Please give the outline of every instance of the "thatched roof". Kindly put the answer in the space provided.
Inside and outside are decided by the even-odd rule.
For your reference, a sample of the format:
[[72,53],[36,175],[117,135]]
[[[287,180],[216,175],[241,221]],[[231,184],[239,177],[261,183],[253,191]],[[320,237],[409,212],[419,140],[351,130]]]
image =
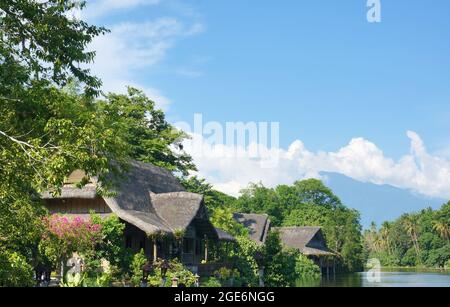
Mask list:
[[[184,188],[170,172],[154,165],[133,161],[129,169],[117,183],[113,197],[104,197],[105,202],[111,210],[123,220],[137,227],[150,235],[157,233],[174,233],[178,231],[183,231],[195,220],[200,220],[205,234],[217,237],[217,233],[206,216],[199,216],[199,212],[204,212],[203,195],[185,192]],[[62,190],[62,194],[56,198],[63,199],[72,198],[93,199],[97,197],[96,184],[92,183],[79,190],[72,184],[66,185]],[[42,199],[51,199],[55,198],[49,193],[43,193]]]
[[[96,184],[89,183],[91,184],[87,184],[83,189],[76,188],[75,184],[67,184],[62,188],[61,193],[57,198],[68,198],[91,199],[95,199],[97,196]],[[53,197],[49,191],[47,191],[42,194],[42,198],[45,199],[52,199]]]
[[218,228],[215,228],[219,239],[220,240],[222,241],[235,242],[236,240],[233,236],[226,232]]
[[249,230],[250,239],[259,244],[264,244],[267,238],[268,233],[270,228],[270,220],[268,215],[264,214],[255,214],[235,213],[233,216],[236,221],[241,224]]
[[334,255],[328,248],[320,227],[282,227],[274,229],[280,233],[280,238],[284,245],[288,247],[297,249],[303,254],[309,256],[330,256]]

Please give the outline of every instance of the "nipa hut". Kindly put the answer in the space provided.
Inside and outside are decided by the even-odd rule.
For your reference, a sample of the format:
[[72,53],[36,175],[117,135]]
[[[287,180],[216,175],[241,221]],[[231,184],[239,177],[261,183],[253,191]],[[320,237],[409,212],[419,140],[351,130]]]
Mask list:
[[41,196],[50,212],[71,216],[89,217],[90,211],[105,217],[115,213],[126,225],[124,234],[126,247],[136,251],[143,250],[150,260],[155,260],[159,258],[168,259],[179,257],[184,264],[196,271],[201,263],[208,261],[208,244],[218,244],[221,240],[227,242],[235,240],[232,236],[213,227],[208,217],[202,195],[186,192],[184,188],[170,172],[155,165],[132,161],[129,169],[115,187],[114,196],[108,197],[100,197],[97,192],[100,183],[93,179],[81,189],[75,186],[85,176],[83,172],[77,171],[70,176],[63,188],[59,196],[54,196],[48,191]]

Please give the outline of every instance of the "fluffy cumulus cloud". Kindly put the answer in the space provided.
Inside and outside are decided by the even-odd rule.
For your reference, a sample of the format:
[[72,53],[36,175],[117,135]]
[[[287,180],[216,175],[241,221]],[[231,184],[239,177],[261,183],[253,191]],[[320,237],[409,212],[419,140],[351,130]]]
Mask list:
[[[217,189],[233,195],[238,195],[240,190],[247,186],[249,182],[260,182],[267,186],[274,186],[278,184],[290,184],[299,179],[314,178],[321,178],[321,172],[336,172],[347,176],[359,181],[377,184],[387,184],[400,188],[407,189],[425,195],[435,197],[450,198],[450,162],[443,158],[429,154],[420,136],[414,132],[408,130],[407,135],[411,142],[410,152],[396,161],[388,157],[373,143],[363,138],[352,139],[348,144],[335,152],[311,152],[300,140],[294,141],[288,149],[269,149],[262,145],[251,144],[247,149],[221,145],[212,145],[206,140],[197,135],[191,140],[186,142],[186,149],[192,153],[199,170],[199,175],[214,184]],[[264,160],[271,158],[278,163],[271,165],[264,165],[259,158],[255,158],[250,152],[252,147],[257,146]]]

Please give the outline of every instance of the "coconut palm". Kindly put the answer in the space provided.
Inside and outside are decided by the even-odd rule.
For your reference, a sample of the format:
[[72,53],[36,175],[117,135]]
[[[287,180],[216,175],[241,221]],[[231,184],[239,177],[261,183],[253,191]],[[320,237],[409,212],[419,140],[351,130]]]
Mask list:
[[392,254],[391,245],[391,224],[388,222],[384,222],[382,225],[381,230],[380,228],[381,241],[384,248],[390,255]]
[[403,221],[403,225],[406,231],[411,238],[415,251],[416,251],[417,259],[420,260],[420,247],[418,242],[419,232],[419,225],[418,216],[414,214],[410,214],[412,215],[405,215]]
[[442,220],[438,220],[433,222],[433,228],[444,240],[448,240],[450,235],[450,223]]

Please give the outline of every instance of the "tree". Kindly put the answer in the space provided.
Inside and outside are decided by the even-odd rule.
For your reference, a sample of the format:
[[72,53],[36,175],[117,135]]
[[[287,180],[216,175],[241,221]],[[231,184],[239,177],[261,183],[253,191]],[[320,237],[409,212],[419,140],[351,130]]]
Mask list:
[[284,185],[278,186],[273,189],[267,188],[260,184],[252,184],[245,190],[235,203],[236,210],[246,213],[265,213],[270,216],[271,222],[274,226],[318,226],[322,227],[328,246],[334,251],[342,255],[342,265],[345,270],[358,270],[362,268],[363,260],[363,244],[361,238],[361,229],[359,213],[344,206],[336,195],[319,180],[311,179],[297,182],[291,186]]
[[[365,248],[365,253],[370,257],[379,258],[383,266],[412,266],[423,265],[427,267],[444,267],[446,262],[450,256],[448,252],[450,248],[446,226],[450,220],[450,216],[449,203],[442,206],[440,210],[434,210],[430,208],[425,209],[417,213],[405,214],[396,220],[391,222],[385,222],[379,231],[375,228],[365,232],[364,236]],[[376,244],[371,244],[375,237]]]
[[411,238],[417,257],[417,259],[420,259],[420,248],[418,240],[419,232],[418,216],[414,214],[409,214],[411,215],[404,215],[403,218],[403,225],[406,231]]
[[444,240],[448,240],[449,239],[450,231],[450,226],[449,221],[439,220],[433,222],[433,228]]
[[295,189],[299,196],[300,203],[311,203],[317,205],[335,208],[342,205],[340,200],[332,191],[332,190],[325,186],[322,181],[315,179],[307,179],[309,180],[297,181],[294,185]]
[[[0,188],[0,248],[8,254],[18,253],[30,263],[37,252],[39,228],[36,224],[45,211],[41,210],[40,193],[44,190],[51,190],[57,193],[63,184],[66,177],[75,169],[84,169],[87,175],[105,178],[108,172],[113,171],[112,160],[118,168],[125,165],[126,159],[122,154],[122,145],[115,140],[113,130],[100,126],[93,103],[93,97],[98,94],[99,80],[82,67],[93,60],[95,53],[84,50],[95,36],[103,34],[106,30],[69,17],[71,10],[77,6],[83,6],[77,1],[63,0],[34,1],[30,0],[0,1],[0,177],[2,181]],[[73,81],[78,82],[84,86],[84,91],[76,95],[61,88]],[[105,189],[109,185],[105,179]]]
[[181,182],[188,192],[197,193],[203,195],[205,204],[208,210],[208,213],[211,221],[214,226],[223,230],[234,236],[244,236],[248,234],[248,232],[246,228],[234,220],[233,215],[235,198],[227,195],[218,191],[214,190],[211,184],[207,183],[205,179],[201,179],[195,176],[189,177],[190,178],[185,177],[181,178]]
[[0,96],[6,100],[19,101],[16,90],[23,90],[23,86],[31,86],[33,81],[50,81],[60,86],[65,86],[72,77],[85,85],[85,94],[96,95],[101,84],[99,79],[91,75],[89,69],[81,68],[85,64],[92,62],[95,56],[95,52],[85,50],[94,37],[107,32],[106,28],[89,25],[86,22],[69,17],[72,10],[77,8],[82,9],[85,1],[71,0],[58,0],[38,1],[26,0],[22,1],[16,0],[0,1],[0,60],[1,66],[0,75],[1,85]]
[[191,171],[196,169],[191,157],[184,152],[182,142],[187,136],[184,132],[176,129],[166,121],[164,112],[155,108],[155,103],[146,96],[142,91],[129,87],[127,95],[111,93],[105,96],[105,99],[97,101],[96,105],[99,113],[108,120],[110,126],[115,132],[115,137],[122,139],[126,146],[127,154],[130,158],[160,166],[174,172],[178,172],[185,176]]

